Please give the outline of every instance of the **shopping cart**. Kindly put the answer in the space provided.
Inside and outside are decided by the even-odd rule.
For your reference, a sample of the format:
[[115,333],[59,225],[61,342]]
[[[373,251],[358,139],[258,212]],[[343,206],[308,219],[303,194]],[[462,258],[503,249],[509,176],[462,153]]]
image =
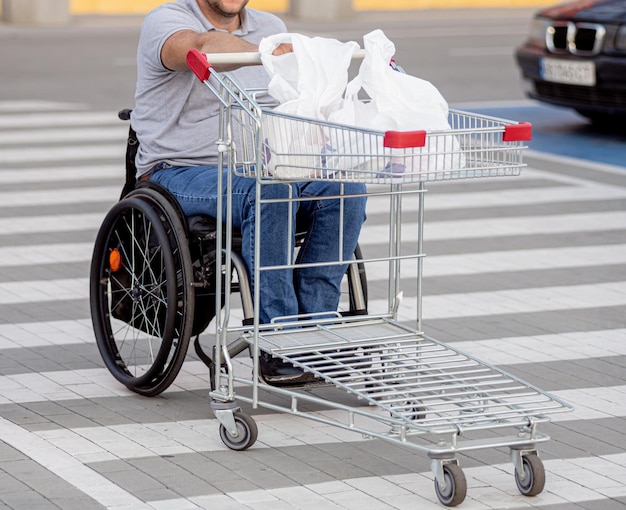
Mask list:
[[[438,498],[445,506],[456,506],[465,499],[467,483],[457,459],[458,453],[487,448],[509,448],[515,469],[515,480],[522,495],[536,495],[544,488],[545,474],[536,446],[550,438],[538,432],[538,424],[548,421],[548,414],[571,410],[567,403],[475,357],[425,335],[422,330],[422,276],[425,184],[429,182],[518,175],[523,167],[522,155],[531,134],[531,125],[451,110],[449,131],[380,132],[282,114],[261,105],[257,100],[259,91],[246,90],[228,73],[216,73],[208,62],[220,57],[193,51],[187,56],[190,67],[220,101],[220,154],[231,173],[255,179],[258,187],[305,180],[328,180],[366,183],[368,202],[384,200],[389,217],[387,226],[374,225],[372,236],[384,236],[389,248],[358,261],[387,275],[388,285],[384,304],[370,298],[369,314],[350,317],[333,312],[321,317],[291,317],[269,324],[260,324],[256,313],[252,326],[233,326],[227,288],[225,306],[216,312],[216,347],[212,407],[220,424],[221,439],[231,449],[244,450],[255,442],[258,432],[254,419],[241,411],[240,402],[305,417],[427,453],[430,459]],[[309,388],[272,387],[260,378],[258,356],[264,351],[315,375],[317,385],[336,387],[349,395],[352,406],[318,394]],[[242,376],[235,367],[230,353],[242,351],[244,345],[252,352],[252,370]],[[416,286],[409,290],[414,307],[406,316],[401,299],[408,279]],[[261,272],[278,268],[260,266],[256,257],[253,280],[258,282]],[[225,246],[229,246],[232,225],[225,223]],[[254,288],[254,306],[259,309],[259,288]],[[261,214],[256,215],[256,232],[260,231]],[[404,217],[407,210],[416,218],[411,222]],[[237,62],[238,55],[228,55],[228,61]],[[230,263],[226,249],[226,275]],[[285,199],[292,208],[296,199]],[[354,264],[355,260],[332,262]]]

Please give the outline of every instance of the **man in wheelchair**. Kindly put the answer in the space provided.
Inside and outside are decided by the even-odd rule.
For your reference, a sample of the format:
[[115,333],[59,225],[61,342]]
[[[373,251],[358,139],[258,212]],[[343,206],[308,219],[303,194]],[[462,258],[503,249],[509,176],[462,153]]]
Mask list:
[[[218,172],[227,170],[218,168],[218,102],[196,78],[186,65],[186,55],[192,47],[206,53],[258,51],[258,45],[263,37],[287,31],[284,23],[276,16],[247,8],[248,0],[178,0],[158,7],[147,16],[142,27],[138,50],[138,75],[135,106],[130,120],[140,143],[136,158],[137,180],[158,183],[174,195],[186,217],[201,214],[225,220],[225,211],[218,211]],[[339,260],[339,220],[343,217],[343,260],[352,259],[365,214],[364,185],[344,184],[343,195],[358,195],[344,200],[315,198],[340,195],[340,184],[336,182],[314,181],[262,187],[263,198],[287,198],[291,185],[295,197],[311,199],[297,202],[298,224],[305,223],[307,230],[296,262],[306,264]],[[262,271],[261,282],[250,281],[260,289],[259,321],[265,324],[277,318],[337,310],[340,294],[340,284],[347,265],[331,265],[288,270]],[[259,234],[261,241],[260,265],[283,265],[289,258],[285,248],[296,233],[287,229],[288,203],[263,204],[261,211],[261,232],[255,232],[256,180],[234,175],[232,192],[233,207],[232,224],[241,231],[243,259],[252,280],[254,261],[254,238]],[[268,382],[303,382],[307,375],[291,365],[264,354],[260,360],[261,373]],[[249,88],[267,88],[269,78],[261,66],[236,67],[215,66],[218,71],[231,71],[239,83]],[[291,51],[290,45],[281,45],[274,51],[276,55]],[[295,216],[290,225],[297,225]]]

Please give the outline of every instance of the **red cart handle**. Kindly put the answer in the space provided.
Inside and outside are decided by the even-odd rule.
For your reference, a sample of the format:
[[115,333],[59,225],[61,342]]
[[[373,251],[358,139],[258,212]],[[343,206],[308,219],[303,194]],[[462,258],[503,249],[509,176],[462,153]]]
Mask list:
[[186,58],[187,64],[201,82],[208,80],[210,78],[212,66],[209,62],[205,54],[194,48],[189,51]]
[[505,130],[503,136],[503,141],[506,142],[527,141],[532,140],[532,124],[528,122],[521,122],[514,125],[509,125],[505,126]]
[[383,146],[387,148],[405,148],[424,147],[426,144],[426,140],[427,132],[423,130],[417,131],[386,131],[384,135]]

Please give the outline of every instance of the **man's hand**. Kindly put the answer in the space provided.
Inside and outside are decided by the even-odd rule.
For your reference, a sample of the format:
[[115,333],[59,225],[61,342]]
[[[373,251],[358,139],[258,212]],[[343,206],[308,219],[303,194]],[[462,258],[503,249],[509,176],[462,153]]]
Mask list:
[[290,43],[281,43],[272,53],[272,55],[277,56],[278,56],[293,52],[293,45]]

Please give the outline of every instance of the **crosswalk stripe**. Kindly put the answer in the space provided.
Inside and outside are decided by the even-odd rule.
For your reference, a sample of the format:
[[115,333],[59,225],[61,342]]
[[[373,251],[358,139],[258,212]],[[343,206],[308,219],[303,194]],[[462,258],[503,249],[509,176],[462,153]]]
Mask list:
[[[434,296],[425,296],[423,302],[423,315],[425,319],[439,319],[455,317],[465,317],[546,311],[581,309],[592,307],[615,306],[622,306],[626,304],[626,281],[596,284],[576,285],[481,292],[472,292],[460,294],[449,294]],[[412,297],[403,308],[411,311],[415,309],[416,302]]]
[[34,129],[26,131],[14,131],[3,133],[0,139],[0,146],[25,145],[29,148],[37,144],[46,143],[46,144],[57,143],[61,143],[71,141],[72,145],[78,142],[95,142],[114,141],[120,144],[124,143],[126,134],[124,129],[119,127],[97,127],[93,128],[83,127],[83,128],[65,129],[61,130],[55,129]]
[[[65,166],[57,167],[47,165],[41,168],[20,168],[19,171],[0,170],[0,184],[25,184],[40,183],[44,186],[54,182],[61,182],[72,183],[76,181],[85,181],[97,179],[123,179],[125,170],[122,164],[118,162],[110,165],[96,164],[85,166]],[[33,204],[27,202],[18,205],[29,206]],[[65,190],[69,191],[72,189],[69,185]]]
[[[425,241],[438,240],[465,239],[502,236],[548,234],[559,232],[579,232],[605,230],[623,230],[626,225],[626,212],[619,211],[615,212],[595,212],[546,216],[477,219],[430,222],[425,225],[424,233]],[[381,243],[388,239],[389,225],[375,225],[367,227],[367,236],[359,242],[363,246]],[[402,239],[408,241],[417,239],[414,223],[402,224]]]
[[90,213],[88,214],[78,214],[47,216],[32,216],[13,218],[0,218],[0,240],[2,235],[17,234],[29,234],[59,232],[57,233],[84,230],[96,231],[99,227],[104,217],[104,213]]
[[0,324],[0,349],[30,348],[46,346],[79,344],[94,342],[92,326],[90,319],[45,321],[22,323]]
[[27,149],[4,149],[0,148],[0,159],[4,164],[27,163],[32,163],[36,162],[40,163],[100,159],[118,161],[123,161],[125,150],[121,144],[112,144],[83,145],[54,147],[30,147]]
[[66,263],[90,261],[93,249],[93,243],[63,243],[61,244],[49,244],[0,247],[0,267],[12,267],[24,265]]
[[48,190],[28,191],[18,191],[0,192],[0,208],[22,206],[28,204],[48,205],[77,204],[91,202],[107,202],[112,205],[116,202],[120,194],[121,186],[100,186],[98,187],[72,188],[71,189],[61,190],[57,193],[52,193]]
[[73,485],[92,498],[108,508],[132,508],[149,510],[150,506],[145,504],[122,488],[87,466],[80,460],[68,454],[48,441],[29,431],[3,418],[0,418],[0,434],[5,442],[57,475],[63,480]]
[[0,112],[5,113],[17,113],[34,112],[39,113],[43,111],[55,111],[62,110],[62,114],[69,110],[72,111],[77,111],[86,110],[87,105],[76,103],[72,103],[55,101],[33,100],[15,100],[11,101],[0,101]]
[[52,128],[72,126],[82,126],[91,127],[95,125],[108,125],[119,126],[121,130],[126,124],[118,119],[116,113],[108,111],[103,112],[91,111],[66,111],[59,113],[48,112],[28,113],[9,113],[0,115],[0,130],[19,129],[27,128],[32,129],[39,129],[48,127]]

